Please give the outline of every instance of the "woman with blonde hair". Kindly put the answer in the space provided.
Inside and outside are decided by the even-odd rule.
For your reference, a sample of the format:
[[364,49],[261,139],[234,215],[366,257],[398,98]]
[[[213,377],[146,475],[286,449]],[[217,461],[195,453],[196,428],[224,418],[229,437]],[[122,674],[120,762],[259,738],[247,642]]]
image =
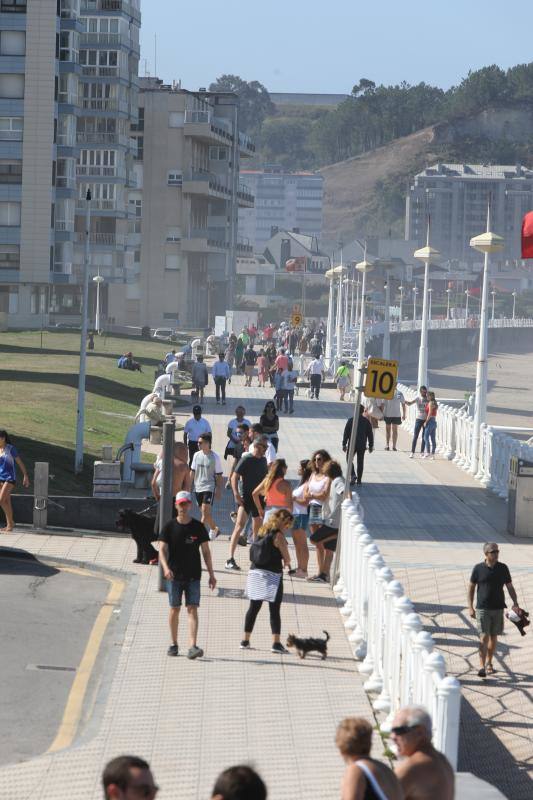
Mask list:
[[371,725],[366,719],[358,717],[344,719],[338,726],[335,741],[341,756],[346,764],[341,790],[341,800],[402,800],[403,794],[399,781],[390,768],[370,756],[373,730]]
[[269,602],[270,622],[273,640],[271,649],[273,653],[286,654],[287,651],[280,641],[281,625],[280,609],[283,598],[283,567],[290,569],[290,556],[284,533],[293,526],[293,515],[285,508],[271,514],[269,518],[260,528],[256,540],[250,547],[250,555],[251,565],[247,580],[246,594],[250,600],[250,605],[246,614],[244,628],[244,635],[240,645],[241,649],[249,649],[251,637],[257,616],[264,601]]
[[[292,488],[290,483],[285,478],[287,470],[287,465],[284,459],[275,459],[271,464],[267,474],[263,480],[255,489],[252,493],[253,500],[258,510],[260,516],[266,522],[271,514],[281,509],[292,511]],[[264,512],[260,497],[265,497],[265,507]]]

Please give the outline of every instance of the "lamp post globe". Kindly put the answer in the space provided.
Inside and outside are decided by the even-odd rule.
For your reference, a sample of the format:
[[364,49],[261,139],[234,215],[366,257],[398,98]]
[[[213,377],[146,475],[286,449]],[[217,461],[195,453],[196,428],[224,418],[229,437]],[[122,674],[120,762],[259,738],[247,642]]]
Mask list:
[[92,279],[96,286],[96,298],[95,321],[95,329],[97,334],[100,334],[101,330],[100,319],[100,289],[101,285],[105,280],[99,273]]

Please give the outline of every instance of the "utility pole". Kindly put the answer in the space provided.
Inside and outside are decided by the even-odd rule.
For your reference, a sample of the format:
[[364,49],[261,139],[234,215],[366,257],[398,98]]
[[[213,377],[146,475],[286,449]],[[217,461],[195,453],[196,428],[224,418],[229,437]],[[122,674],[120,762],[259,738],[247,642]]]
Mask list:
[[78,386],[75,457],[74,474],[82,473],[83,468],[85,400],[86,368],[87,333],[88,325],[88,297],[90,258],[90,234],[91,204],[92,196],[89,188],[86,195],[86,213],[85,252],[82,295],[80,353],[80,360]]

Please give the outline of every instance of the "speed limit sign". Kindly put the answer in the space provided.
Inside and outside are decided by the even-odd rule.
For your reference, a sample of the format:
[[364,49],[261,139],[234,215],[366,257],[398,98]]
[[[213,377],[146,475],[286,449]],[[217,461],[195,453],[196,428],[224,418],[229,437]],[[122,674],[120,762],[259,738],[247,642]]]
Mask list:
[[364,391],[365,397],[376,397],[386,399],[392,399],[396,388],[398,369],[398,361],[373,358],[369,358],[367,364],[367,371]]

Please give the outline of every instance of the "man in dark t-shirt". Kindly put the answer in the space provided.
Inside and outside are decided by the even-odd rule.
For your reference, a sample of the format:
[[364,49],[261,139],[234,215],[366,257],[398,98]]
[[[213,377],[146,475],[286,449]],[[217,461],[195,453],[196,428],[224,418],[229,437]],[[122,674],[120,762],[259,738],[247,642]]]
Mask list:
[[[252,493],[265,477],[268,470],[267,462],[265,457],[266,443],[262,438],[256,438],[251,446],[249,453],[243,455],[231,476],[231,484],[235,501],[238,507],[236,523],[230,541],[230,555],[225,564],[225,569],[238,571],[240,567],[235,563],[234,554],[240,537],[243,532],[250,513],[252,517],[252,526],[254,537],[259,529],[261,522],[257,508],[253,499]],[[242,480],[242,495],[239,491],[239,480]]]
[[[480,640],[479,651],[480,663],[479,676],[485,678],[487,673],[494,674],[493,658],[496,648],[498,635],[503,632],[505,603],[504,586],[506,587],[513,603],[513,610],[518,610],[518,600],[508,567],[498,561],[499,552],[498,544],[493,542],[484,544],[483,549],[486,560],[475,565],[472,571],[468,592],[468,603],[470,616],[476,619]],[[474,595],[477,586],[477,602],[474,610]]]
[[184,593],[188,615],[190,645],[187,655],[190,660],[203,656],[203,650],[197,646],[198,616],[198,607],[200,603],[201,565],[200,549],[209,575],[209,587],[213,590],[217,584],[213,569],[207,530],[201,522],[191,517],[190,513],[192,498],[190,492],[182,491],[177,493],[175,502],[177,511],[177,519],[171,521],[166,524],[159,538],[161,544],[159,554],[160,563],[166,580],[170,606],[169,621],[172,642],[167,652],[171,656],[178,656],[177,634],[182,597]]

